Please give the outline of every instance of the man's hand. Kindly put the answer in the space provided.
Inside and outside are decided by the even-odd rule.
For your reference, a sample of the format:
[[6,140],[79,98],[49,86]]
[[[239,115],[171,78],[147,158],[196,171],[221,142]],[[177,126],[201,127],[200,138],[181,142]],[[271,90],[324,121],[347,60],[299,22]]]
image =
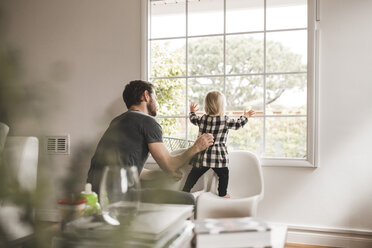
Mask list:
[[202,134],[195,142],[193,146],[196,150],[196,153],[204,150],[208,147],[210,146],[214,143],[214,139],[213,135],[209,133],[204,133],[206,134]]
[[173,172],[172,171],[171,175],[174,180],[177,181],[181,180],[183,175],[181,171],[179,170],[177,170]]
[[176,172],[180,168],[190,161],[191,158],[197,153],[204,150],[208,147],[212,145],[214,141],[213,134],[202,134],[195,142],[195,143],[184,152],[178,155],[171,156],[169,152],[164,144],[160,142],[150,143],[148,145],[150,152],[157,163],[163,170],[172,173]]
[[199,110],[198,108],[198,104],[193,102],[191,102],[190,107],[190,112],[195,112]]

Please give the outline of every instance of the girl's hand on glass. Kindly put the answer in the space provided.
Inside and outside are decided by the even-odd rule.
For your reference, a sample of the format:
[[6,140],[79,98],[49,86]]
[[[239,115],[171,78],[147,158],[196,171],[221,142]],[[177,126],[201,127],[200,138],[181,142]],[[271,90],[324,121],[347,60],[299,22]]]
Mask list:
[[248,113],[245,109],[244,112],[244,116],[248,117],[252,117],[257,113],[253,110],[249,110]]
[[199,110],[198,105],[197,103],[191,102],[190,107],[190,112],[197,112]]

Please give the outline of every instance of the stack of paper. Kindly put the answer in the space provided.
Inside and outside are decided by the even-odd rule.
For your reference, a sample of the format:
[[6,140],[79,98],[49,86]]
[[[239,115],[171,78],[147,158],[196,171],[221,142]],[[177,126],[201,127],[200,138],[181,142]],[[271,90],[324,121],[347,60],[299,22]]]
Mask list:
[[165,204],[142,204],[137,215],[130,226],[124,228],[119,226],[110,226],[101,219],[93,216],[79,218],[67,224],[62,236],[54,238],[53,243],[53,248],[62,247],[90,247],[93,243],[95,247],[114,247],[119,246],[124,247],[147,248],[169,248],[174,247],[174,243],[190,242],[193,236],[193,223],[185,220],[193,215],[193,206],[187,205]]
[[256,218],[247,217],[245,218],[232,218],[210,219],[205,219],[194,221],[195,227],[194,231],[196,235],[196,242],[197,248],[220,248],[251,247],[271,247],[271,230],[265,222]]

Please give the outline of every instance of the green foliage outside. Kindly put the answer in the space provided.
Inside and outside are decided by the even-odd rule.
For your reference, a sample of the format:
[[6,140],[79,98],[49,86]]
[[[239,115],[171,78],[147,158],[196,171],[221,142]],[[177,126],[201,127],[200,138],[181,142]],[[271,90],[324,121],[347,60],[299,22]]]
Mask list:
[[[188,94],[187,105],[192,101],[199,104],[200,111],[203,111],[203,103],[205,94],[211,90],[220,90],[226,94],[226,110],[231,115],[233,111],[241,112],[245,109],[253,108],[258,113],[257,117],[251,119],[245,128],[237,131],[232,130],[229,134],[229,149],[239,149],[250,150],[267,157],[290,157],[303,158],[306,154],[306,118],[267,117],[265,122],[266,134],[265,151],[263,134],[264,122],[262,116],[265,107],[266,114],[288,115],[295,114],[306,115],[306,100],[301,106],[285,106],[280,104],[278,100],[288,91],[301,93],[306,92],[306,73],[289,75],[285,74],[266,76],[266,106],[264,106],[264,76],[260,75],[246,76],[239,76],[243,74],[264,73],[264,67],[263,59],[264,53],[263,39],[258,35],[237,35],[226,38],[226,64],[224,68],[223,47],[223,37],[215,37],[194,38],[189,40],[188,49],[188,76],[197,76],[188,80]],[[163,116],[178,116],[181,118],[159,118],[165,136],[185,138],[186,129],[184,116],[188,114],[188,106],[186,106],[186,80],[181,78],[186,75],[185,46],[170,50],[172,40],[159,44],[153,44],[151,48],[152,58],[152,77],[182,77],[176,79],[158,79],[153,81],[157,86],[157,94],[160,107],[158,115]],[[267,41],[266,70],[270,72],[306,72],[307,68],[301,61],[301,55],[294,53],[279,42]],[[195,139],[197,135],[197,128],[191,127],[189,131],[189,139]],[[223,74],[226,69],[226,79],[217,75]]]

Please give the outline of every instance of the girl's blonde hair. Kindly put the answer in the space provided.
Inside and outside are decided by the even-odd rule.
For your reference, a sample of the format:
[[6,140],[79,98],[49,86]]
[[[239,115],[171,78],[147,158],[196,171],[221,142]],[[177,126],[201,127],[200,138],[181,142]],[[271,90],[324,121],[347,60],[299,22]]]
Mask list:
[[217,91],[212,91],[208,92],[205,98],[204,105],[205,110],[206,114],[211,115],[215,115],[220,116],[224,115],[225,111],[225,97],[221,92]]

